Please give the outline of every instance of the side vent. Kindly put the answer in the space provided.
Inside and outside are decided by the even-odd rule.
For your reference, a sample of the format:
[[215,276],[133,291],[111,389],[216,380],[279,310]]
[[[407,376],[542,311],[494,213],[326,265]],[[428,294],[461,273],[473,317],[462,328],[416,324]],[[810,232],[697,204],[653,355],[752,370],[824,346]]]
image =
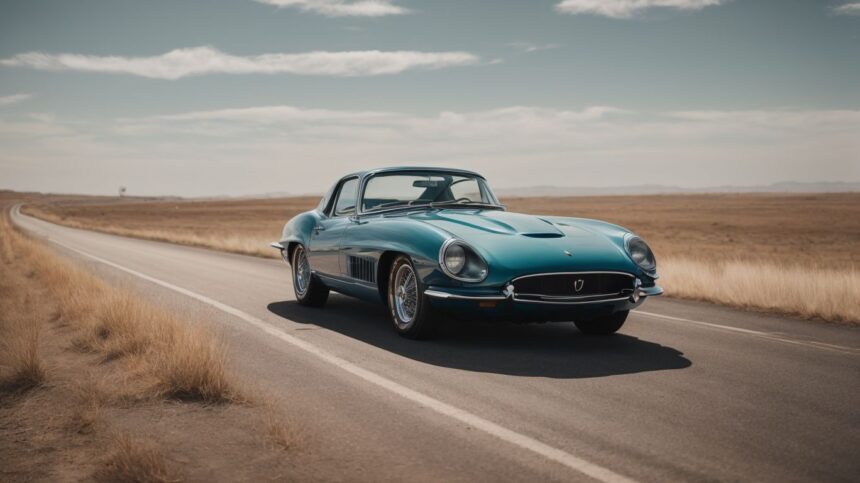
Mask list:
[[368,258],[353,256],[348,256],[349,274],[351,278],[360,280],[372,283],[376,283],[376,275],[375,264],[373,260]]

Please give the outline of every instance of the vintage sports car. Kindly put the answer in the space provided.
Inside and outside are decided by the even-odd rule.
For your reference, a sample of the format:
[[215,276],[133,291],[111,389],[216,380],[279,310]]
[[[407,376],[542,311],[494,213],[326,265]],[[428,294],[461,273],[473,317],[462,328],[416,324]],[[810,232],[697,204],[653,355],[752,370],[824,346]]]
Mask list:
[[280,242],[272,244],[291,267],[295,296],[299,304],[316,307],[324,306],[330,290],[387,305],[396,331],[405,336],[418,339],[430,335],[441,315],[527,322],[571,321],[585,334],[612,334],[621,328],[630,310],[649,296],[660,295],[655,256],[644,241],[624,228],[597,220],[551,216],[536,216],[507,212],[481,175],[464,170],[432,168],[385,168],[351,174],[338,180],[315,209],[296,216],[285,225]]

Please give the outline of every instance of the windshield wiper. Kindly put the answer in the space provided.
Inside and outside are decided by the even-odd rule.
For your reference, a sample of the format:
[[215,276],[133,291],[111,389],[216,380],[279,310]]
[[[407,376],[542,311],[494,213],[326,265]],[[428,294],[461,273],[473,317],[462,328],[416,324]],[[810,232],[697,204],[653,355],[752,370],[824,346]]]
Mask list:
[[390,202],[381,204],[376,206],[372,209],[364,213],[387,212],[414,209],[428,208],[437,209],[454,206],[471,207],[494,209],[503,209],[502,206],[494,204],[467,200],[455,200],[440,202],[429,202],[425,200],[413,200],[409,202]]
[[410,201],[396,201],[388,202],[377,205],[371,209],[366,211],[368,213],[384,210],[386,207],[390,210],[407,208],[411,208],[419,206],[425,206],[431,204],[424,200],[412,200]]
[[491,208],[501,208],[501,206],[489,203],[480,202],[478,201],[466,200],[460,199],[462,200],[456,200],[441,202],[434,202],[429,204],[430,207],[435,208],[454,206],[474,207]]

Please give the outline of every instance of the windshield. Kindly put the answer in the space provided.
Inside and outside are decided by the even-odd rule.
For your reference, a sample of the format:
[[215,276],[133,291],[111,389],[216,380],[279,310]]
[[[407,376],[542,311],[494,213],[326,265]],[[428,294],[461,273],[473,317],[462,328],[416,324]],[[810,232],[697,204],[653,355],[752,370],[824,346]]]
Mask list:
[[483,179],[474,175],[432,172],[400,172],[396,173],[384,173],[373,176],[367,181],[362,199],[362,210],[366,212],[392,208],[426,205],[472,205],[477,204],[498,206],[498,202]]

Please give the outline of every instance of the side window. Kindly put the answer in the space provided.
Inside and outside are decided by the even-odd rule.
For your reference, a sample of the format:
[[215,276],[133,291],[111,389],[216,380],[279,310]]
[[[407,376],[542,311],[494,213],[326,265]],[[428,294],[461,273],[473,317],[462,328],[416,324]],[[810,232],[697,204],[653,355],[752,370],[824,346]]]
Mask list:
[[358,178],[353,178],[344,182],[341,187],[335,207],[334,214],[337,216],[345,216],[355,213],[356,202],[358,183]]

